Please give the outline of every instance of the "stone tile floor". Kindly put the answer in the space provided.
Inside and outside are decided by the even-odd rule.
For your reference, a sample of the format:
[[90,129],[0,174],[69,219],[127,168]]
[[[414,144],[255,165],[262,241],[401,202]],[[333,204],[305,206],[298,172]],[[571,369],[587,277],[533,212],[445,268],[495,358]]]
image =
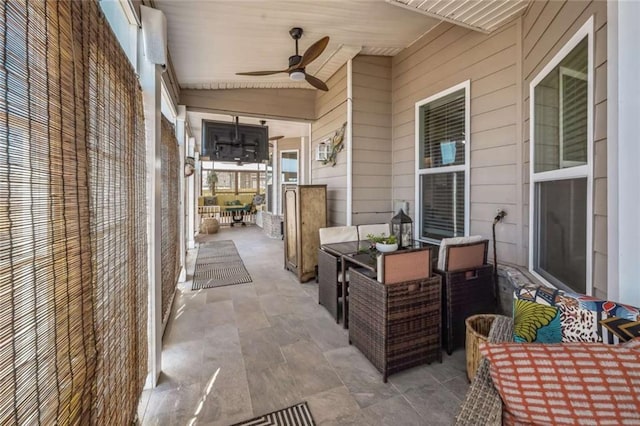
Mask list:
[[[450,356],[443,354],[443,362],[418,367],[390,376],[387,384],[383,384],[381,375],[356,348],[348,344],[347,331],[337,324],[317,301],[317,285],[313,282],[299,284],[292,273],[283,269],[283,241],[268,238],[257,226],[243,228],[222,228],[218,234],[201,236],[198,241],[233,240],[254,282],[247,284],[192,291],[190,281],[180,284],[163,341],[162,375],[156,389],[144,391],[138,410],[139,419],[143,425],[228,425],[307,400],[317,425],[451,425],[468,386],[464,350],[458,350]],[[195,251],[188,256],[188,280],[193,275]]]

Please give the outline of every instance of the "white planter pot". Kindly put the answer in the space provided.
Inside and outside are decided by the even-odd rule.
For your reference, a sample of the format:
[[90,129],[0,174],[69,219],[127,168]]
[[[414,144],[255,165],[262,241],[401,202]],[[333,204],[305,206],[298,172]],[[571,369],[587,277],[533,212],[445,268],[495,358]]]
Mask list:
[[398,248],[398,243],[390,244],[376,243],[376,249],[380,252],[392,252],[397,250]]

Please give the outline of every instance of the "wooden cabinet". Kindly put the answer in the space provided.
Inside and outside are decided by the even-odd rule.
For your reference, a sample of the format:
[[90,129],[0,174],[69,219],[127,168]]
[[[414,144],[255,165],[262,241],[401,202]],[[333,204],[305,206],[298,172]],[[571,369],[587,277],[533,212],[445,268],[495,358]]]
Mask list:
[[317,263],[317,251],[319,247],[319,228],[327,227],[326,185],[286,185],[283,190],[284,232],[284,267],[296,274],[300,282],[305,282],[315,277],[315,271]]

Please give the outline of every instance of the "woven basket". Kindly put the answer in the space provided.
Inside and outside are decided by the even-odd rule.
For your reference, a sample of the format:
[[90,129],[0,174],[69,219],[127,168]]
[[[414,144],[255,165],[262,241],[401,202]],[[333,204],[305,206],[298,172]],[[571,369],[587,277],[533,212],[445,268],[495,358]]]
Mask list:
[[219,223],[217,219],[213,218],[204,218],[203,220],[202,218],[201,232],[205,234],[214,234],[218,232],[219,228]]
[[481,314],[468,317],[465,321],[466,325],[466,353],[467,375],[470,382],[475,377],[480,361],[482,357],[479,351],[479,346],[481,342],[486,342],[492,324],[497,315],[491,314]]

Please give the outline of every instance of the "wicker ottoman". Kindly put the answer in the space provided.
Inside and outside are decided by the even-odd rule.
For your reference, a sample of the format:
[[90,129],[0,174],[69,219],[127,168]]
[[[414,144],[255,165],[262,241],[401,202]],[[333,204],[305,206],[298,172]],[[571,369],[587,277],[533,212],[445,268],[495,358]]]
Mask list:
[[479,346],[481,342],[486,342],[488,337],[491,326],[496,317],[494,314],[481,314],[468,317],[465,321],[466,325],[466,344],[465,342],[466,352],[467,376],[470,382],[475,377],[481,358],[479,350]]
[[200,232],[204,233],[205,234],[214,234],[218,232],[219,228],[219,223],[217,219],[213,218],[204,218],[202,220]]

